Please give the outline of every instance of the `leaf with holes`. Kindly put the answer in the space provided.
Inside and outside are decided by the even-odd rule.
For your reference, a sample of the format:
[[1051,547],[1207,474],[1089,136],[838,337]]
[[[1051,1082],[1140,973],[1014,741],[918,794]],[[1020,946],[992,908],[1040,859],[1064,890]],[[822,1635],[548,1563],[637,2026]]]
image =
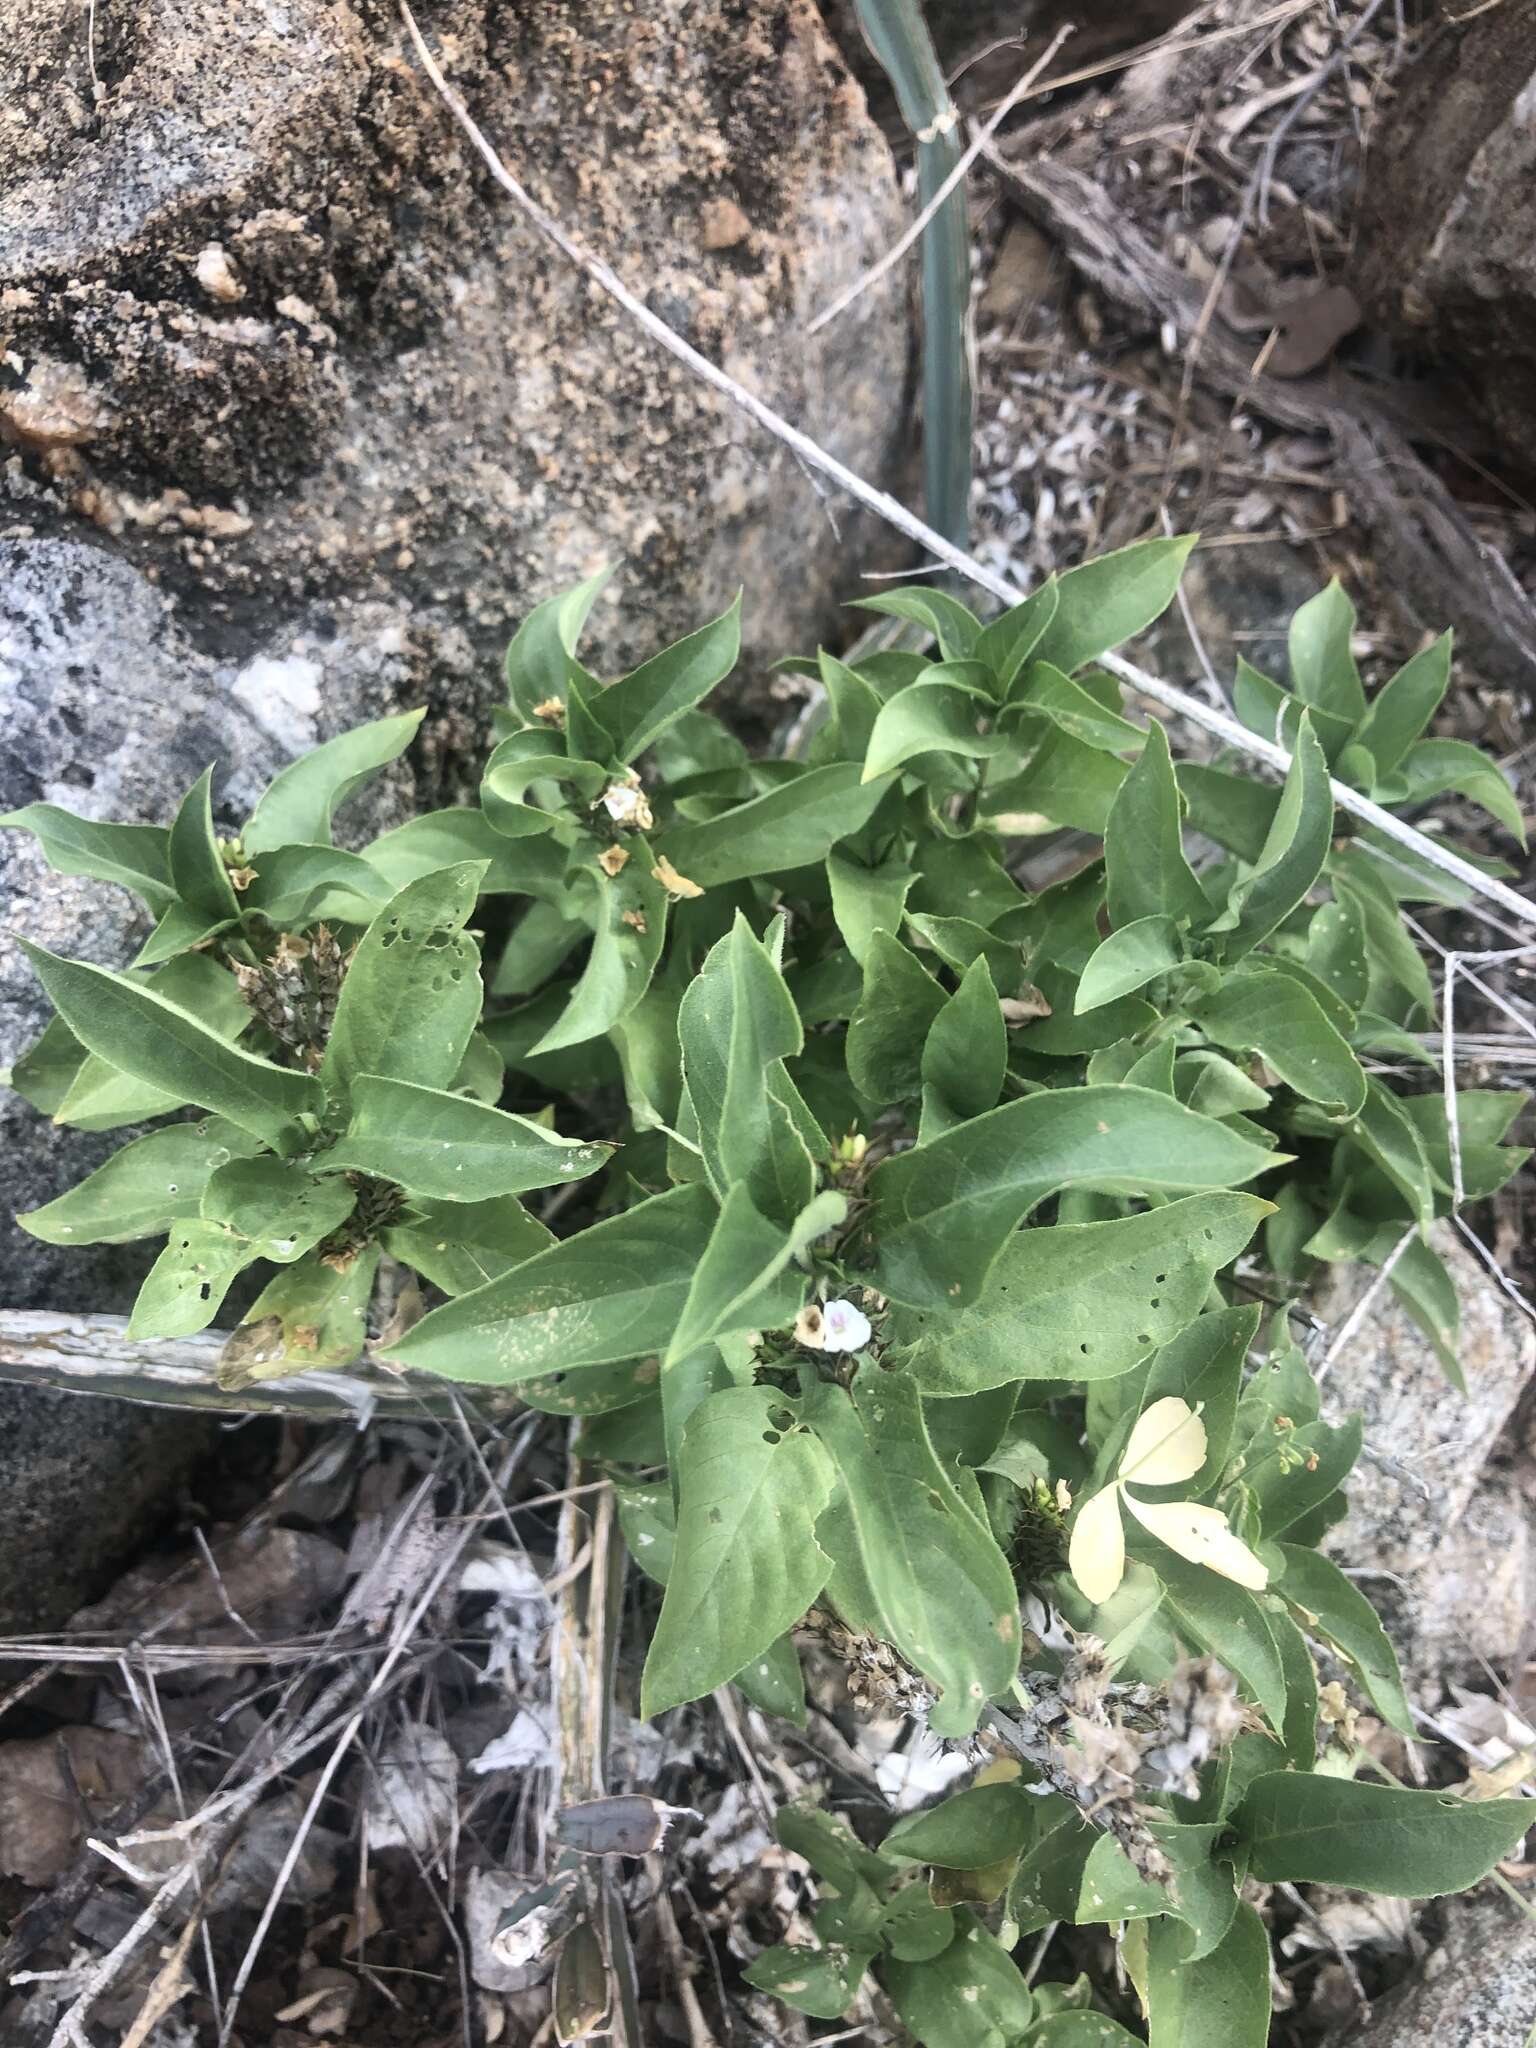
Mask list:
[[815,1525],[833,1490],[834,1466],[818,1439],[799,1424],[792,1405],[770,1388],[740,1387],[715,1393],[694,1412],[683,1435],[679,1474],[679,1508],[674,1552],[663,1605],[642,1674],[642,1714],[647,1718],[705,1694],[730,1679],[802,1617],[826,1583],[830,1560],[816,1542]]

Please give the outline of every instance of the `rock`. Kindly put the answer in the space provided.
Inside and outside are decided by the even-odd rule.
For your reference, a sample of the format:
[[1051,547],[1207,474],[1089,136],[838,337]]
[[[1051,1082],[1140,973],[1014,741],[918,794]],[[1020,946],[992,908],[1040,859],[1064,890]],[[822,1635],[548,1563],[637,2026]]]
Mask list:
[[0,1634],[50,1628],[107,1588],[168,1511],[168,1504],[210,1441],[207,1420],[85,1395],[39,1393],[29,1388],[0,1386]]
[[[1369,1455],[1362,1456],[1349,1483],[1349,1514],[1329,1536],[1328,1547],[1342,1565],[1359,1573],[1396,1646],[1411,1693],[1432,1709],[1446,1680],[1482,1672],[1482,1660],[1506,1671],[1514,1662],[1528,1611],[1532,1572],[1531,1512],[1515,1480],[1491,1460],[1536,1364],[1536,1330],[1498,1290],[1456,1234],[1442,1225],[1434,1241],[1455,1282],[1461,1310],[1460,1358],[1469,1390],[1464,1397],[1451,1387],[1427,1342],[1390,1295],[1380,1301],[1334,1366],[1324,1388],[1328,1413],[1361,1412]],[[1337,1328],[1367,1283],[1358,1269],[1343,1269],[1315,1306],[1320,1317]]]
[[1357,289],[1378,316],[1408,341],[1443,360],[1477,389],[1504,451],[1536,473],[1536,359],[1529,342],[1536,311],[1536,14],[1527,6],[1466,11],[1461,25],[1441,24],[1419,58],[1395,76],[1393,97],[1373,137],[1359,247]]
[[1420,1980],[1382,2001],[1371,2020],[1348,2036],[1348,2048],[1519,2048],[1526,2040],[1536,2006],[1536,1927],[1514,1901],[1495,1896],[1446,1898],[1441,1904],[1446,1940],[1430,1954]]
[[[175,593],[187,639],[216,662],[282,658],[294,638],[350,631],[357,605],[385,602],[398,629],[432,652],[462,640],[482,664],[459,700],[474,731],[497,688],[496,656],[530,602],[621,557],[630,565],[590,632],[599,664],[616,670],[693,626],[745,584],[747,668],[813,643],[857,574],[854,553],[822,545],[825,513],[799,465],[653,343],[533,231],[484,173],[410,53],[392,6],[319,0],[233,13],[218,0],[127,0],[97,22],[98,105],[73,0],[0,0],[0,25],[32,61],[0,115],[0,418],[11,421],[11,535],[108,532],[120,557]],[[888,481],[903,453],[910,332],[903,284],[892,279],[811,340],[804,322],[892,241],[907,217],[889,153],[809,0],[551,1],[506,12],[482,0],[449,0],[428,26],[446,71],[531,190],[699,347],[865,476]]]

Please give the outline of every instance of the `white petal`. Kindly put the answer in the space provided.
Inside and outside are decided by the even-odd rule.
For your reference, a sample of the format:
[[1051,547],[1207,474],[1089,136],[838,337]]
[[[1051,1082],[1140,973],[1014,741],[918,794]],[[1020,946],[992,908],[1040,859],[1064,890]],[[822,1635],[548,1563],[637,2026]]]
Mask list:
[[1152,1486],[1178,1484],[1192,1477],[1206,1461],[1207,1434],[1198,1414],[1181,1397],[1164,1397],[1152,1403],[1137,1420],[1126,1446],[1119,1469],[1119,1479]]
[[1127,1491],[1125,1503],[1145,1529],[1186,1560],[1197,1563],[1256,1592],[1264,1590],[1268,1582],[1268,1570],[1255,1554],[1233,1532],[1219,1509],[1186,1502],[1152,1504],[1139,1502]]
[[1069,1545],[1069,1571],[1086,1598],[1097,1606],[1115,1594],[1123,1578],[1125,1566],[1124,1534],[1119,1510],[1118,1487],[1110,1485],[1083,1504],[1072,1528]]
[[834,1299],[824,1304],[822,1311],[822,1349],[835,1352],[850,1352],[860,1350],[871,1341],[872,1330],[870,1321],[859,1309],[846,1300]]

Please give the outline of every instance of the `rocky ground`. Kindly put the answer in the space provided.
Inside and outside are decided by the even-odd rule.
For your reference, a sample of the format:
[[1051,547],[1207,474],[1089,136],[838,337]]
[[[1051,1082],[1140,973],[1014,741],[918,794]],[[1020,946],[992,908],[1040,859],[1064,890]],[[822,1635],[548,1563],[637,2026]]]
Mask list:
[[[744,579],[758,603],[746,724],[761,734],[795,715],[765,661],[826,631],[868,536],[844,520],[839,550],[808,479],[637,340],[495,206],[404,57],[392,15],[314,1],[236,19],[197,0],[99,10],[0,0],[12,90],[0,97],[0,431],[7,449],[0,551],[0,792],[150,818],[216,754],[229,815],[290,751],[365,715],[427,701],[430,747],[381,800],[380,822],[452,795],[495,692],[494,651],[526,600],[618,553],[632,565],[601,642],[615,664]],[[805,1913],[803,1871],[769,1844],[767,1810],[800,1789],[869,1815],[922,1802],[967,1763],[854,1710],[842,1672],[808,1642],[813,1708],[801,1732],[726,1697],[648,1730],[628,1717],[641,1586],[589,1609],[580,1564],[614,1558],[612,1530],[551,1418],[211,1419],[0,1384],[0,2036],[154,2048],[547,2042],[548,1947],[497,1942],[498,1918],[546,1869],[553,1787],[593,1768],[579,1706],[618,1659],[606,1781],[694,1809],[659,1857],[624,1867],[642,2042],[809,2042],[819,2031],[740,1989],[741,1964]],[[1455,27],[1368,0],[1127,8],[1146,57],[1090,24],[1054,67],[1097,74],[1019,108],[976,175],[977,552],[1021,581],[1159,527],[1201,530],[1185,608],[1156,645],[1162,672],[1217,694],[1239,650],[1262,664],[1295,604],[1338,570],[1360,604],[1362,665],[1379,675],[1449,621],[1461,651],[1447,728],[1499,752],[1533,811],[1529,715],[1536,633],[1530,137],[1536,30],[1515,0]],[[900,228],[905,141],[873,78],[873,118],[810,5],[450,4],[422,13],[443,58],[549,202],[651,292],[652,306],[872,481],[903,488],[910,447],[911,322],[899,273],[807,343],[802,327]],[[1426,1738],[1382,1753],[1404,1777],[1518,1783],[1536,1755],[1536,1332],[1523,1224],[1528,1178],[1449,1242],[1467,1333],[1465,1402],[1406,1320],[1374,1299],[1331,1363],[1331,1400],[1365,1410],[1369,1448],[1338,1549],[1384,1610]],[[1517,2048],[1536,2015],[1536,1947],[1517,1903],[1492,1886],[1474,1901],[1372,1910],[1346,1895],[1269,1899],[1284,1952],[1277,2041]],[[1066,10],[934,7],[963,108],[982,119]],[[117,961],[133,934],[126,906],[48,880],[11,845],[0,852],[7,921],[68,950]],[[1513,961],[1457,999],[1466,1079],[1517,1087],[1536,1064],[1529,970]],[[3,1307],[112,1311],[136,1267],[122,1252],[91,1267],[9,1237]],[[29,1111],[5,1125],[11,1207],[80,1175],[97,1140],[39,1135]],[[1107,1938],[1063,1932],[1033,1966],[1115,1981]],[[0,941],[0,1024],[18,1050],[39,1013]],[[1349,1326],[1363,1275],[1312,1304],[1318,1356]],[[1427,946],[1482,944],[1453,913],[1435,914]],[[826,9],[852,64],[868,74],[842,8]],[[862,2038],[897,2038],[872,2008]]]

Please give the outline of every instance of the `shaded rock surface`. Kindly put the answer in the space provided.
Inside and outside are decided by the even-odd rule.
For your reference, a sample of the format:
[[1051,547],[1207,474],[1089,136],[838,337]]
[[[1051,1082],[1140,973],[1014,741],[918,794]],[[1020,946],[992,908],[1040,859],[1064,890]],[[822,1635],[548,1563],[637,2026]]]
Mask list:
[[[822,504],[798,466],[630,327],[499,195],[414,64],[392,6],[329,0],[233,10],[216,0],[126,0],[86,21],[72,0],[0,0],[0,808],[51,799],[93,816],[160,822],[208,762],[217,760],[216,817],[227,829],[284,759],[358,720],[425,703],[420,742],[349,821],[358,832],[455,797],[484,747],[505,638],[529,604],[612,560],[629,565],[590,627],[593,666],[616,673],[747,589],[747,655],[731,711],[771,721],[766,659],[813,644],[856,575],[856,541],[831,549]],[[887,482],[906,455],[909,336],[905,287],[894,279],[809,343],[804,320],[891,242],[906,217],[890,154],[808,0],[442,0],[420,11],[443,66],[539,198],[619,268],[665,318],[862,473]],[[66,1611],[99,1561],[136,1541],[138,1508],[176,1482],[186,1432],[142,1411],[0,1394],[0,1627]],[[143,928],[126,895],[49,876],[27,840],[0,834],[3,922],[62,951],[117,965]],[[4,1226],[6,1305],[125,1308],[146,1265],[145,1246],[65,1256]],[[3,1209],[25,1208],[71,1184],[126,1135],[60,1134],[12,1097],[0,1103]],[[13,946],[0,940],[0,1063],[30,1043],[46,1011]]]
[[1349,2048],[1522,2048],[1536,2013],[1536,1927],[1513,1901],[1498,1896],[1445,1899],[1445,1941],[1429,1957],[1423,1978],[1382,2005],[1368,2024],[1348,2034]]
[[[1434,1240],[1456,1283],[1462,1323],[1460,1357],[1468,1388],[1465,1397],[1450,1386],[1430,1347],[1393,1299],[1381,1300],[1346,1348],[1325,1384],[1328,1413],[1361,1412],[1368,1451],[1349,1480],[1349,1515],[1330,1535],[1328,1546],[1341,1564],[1357,1573],[1393,1640],[1411,1693],[1431,1708],[1448,1677],[1485,1678],[1485,1664],[1507,1675],[1520,1653],[1534,1590],[1531,1509],[1515,1479],[1498,1461],[1500,1440],[1536,1365],[1536,1332],[1453,1232],[1443,1226]],[[1316,1310],[1332,1326],[1341,1324],[1365,1285],[1358,1270],[1344,1268]]]
[[1373,148],[1366,188],[1360,257],[1361,288],[1377,313],[1405,339],[1464,370],[1504,448],[1528,472],[1536,471],[1536,356],[1530,338],[1536,315],[1536,11],[1513,4],[1467,13],[1461,26],[1444,25],[1429,38],[1422,54],[1396,79],[1393,101]]
[[0,1386],[0,1633],[51,1628],[83,1603],[103,1592],[167,1513],[167,1505],[210,1441],[207,1421],[104,1399]]

